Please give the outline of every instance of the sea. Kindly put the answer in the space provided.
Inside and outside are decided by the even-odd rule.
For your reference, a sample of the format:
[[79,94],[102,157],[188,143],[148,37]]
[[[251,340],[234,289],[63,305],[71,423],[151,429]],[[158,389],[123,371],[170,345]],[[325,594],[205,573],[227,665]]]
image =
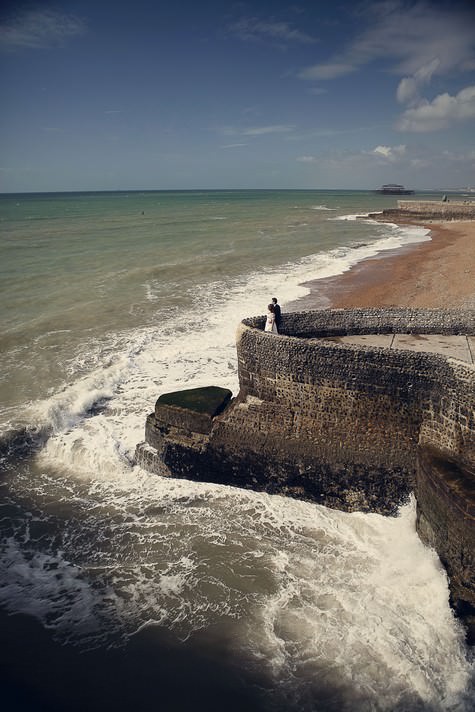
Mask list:
[[[415,530],[415,501],[408,502],[395,517],[335,511],[312,503],[230,487],[165,478],[143,471],[134,461],[135,446],[144,438],[144,422],[161,393],[213,384],[238,392],[235,334],[241,318],[263,314],[274,295],[283,307],[308,294],[307,281],[341,274],[359,262],[431,238],[426,228],[376,222],[367,215],[396,205],[396,198],[365,191],[200,191],[0,194],[0,468],[0,703],[5,710],[131,710],[140,711],[239,710],[270,712],[426,712],[474,710],[475,666],[463,629],[450,608],[447,577],[435,553],[420,542]],[[329,306],[322,289],[321,307]]]

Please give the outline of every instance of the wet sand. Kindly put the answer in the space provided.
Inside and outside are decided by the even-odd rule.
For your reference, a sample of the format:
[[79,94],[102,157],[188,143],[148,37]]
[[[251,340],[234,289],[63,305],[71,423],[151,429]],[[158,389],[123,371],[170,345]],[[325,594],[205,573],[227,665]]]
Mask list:
[[430,230],[431,240],[365,260],[359,263],[342,275],[308,282],[303,285],[310,289],[310,294],[286,306],[286,311],[318,309],[324,307],[344,308],[357,307],[379,307],[402,306],[444,308],[475,308],[475,221],[453,221],[436,223],[426,223],[422,225]]

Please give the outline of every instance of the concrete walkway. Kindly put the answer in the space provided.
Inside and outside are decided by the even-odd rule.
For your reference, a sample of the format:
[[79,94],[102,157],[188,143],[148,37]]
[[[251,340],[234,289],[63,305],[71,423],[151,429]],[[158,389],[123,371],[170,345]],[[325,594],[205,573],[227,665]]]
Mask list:
[[430,334],[389,334],[387,335],[355,335],[324,338],[328,341],[358,345],[382,347],[392,349],[400,349],[416,351],[437,353],[475,365],[475,336]]

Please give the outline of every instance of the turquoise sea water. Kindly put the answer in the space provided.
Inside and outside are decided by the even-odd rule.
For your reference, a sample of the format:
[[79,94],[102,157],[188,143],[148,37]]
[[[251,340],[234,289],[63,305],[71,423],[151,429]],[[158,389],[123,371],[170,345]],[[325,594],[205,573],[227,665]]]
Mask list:
[[[437,558],[419,542],[414,530],[414,507],[408,504],[397,519],[335,512],[310,504],[230,488],[159,479],[140,470],[133,462],[134,445],[142,439],[145,419],[159,394],[183,387],[218,385],[238,391],[234,333],[242,317],[263,313],[272,295],[283,305],[307,293],[303,281],[342,273],[361,259],[428,238],[425,229],[384,224],[356,217],[395,205],[395,199],[361,191],[192,191],[18,195],[0,196],[1,335],[0,339],[1,529],[0,602],[7,613],[33,615],[47,635],[44,647],[57,663],[60,649],[103,671],[104,686],[83,704],[104,710],[111,678],[111,650],[121,651],[132,668],[142,656],[178,655],[201,665],[201,691],[211,710],[231,694],[245,696],[248,709],[305,710],[468,710],[473,672],[461,631],[448,606],[447,582]],[[153,666],[141,684],[142,709],[155,709],[153,690],[157,673]],[[186,709],[181,683],[170,674],[166,682],[173,709]],[[37,681],[33,691],[46,699],[53,690]],[[56,697],[67,698],[67,683],[55,682]],[[223,685],[216,684],[213,669],[224,664]],[[9,689],[20,674],[10,672]]]

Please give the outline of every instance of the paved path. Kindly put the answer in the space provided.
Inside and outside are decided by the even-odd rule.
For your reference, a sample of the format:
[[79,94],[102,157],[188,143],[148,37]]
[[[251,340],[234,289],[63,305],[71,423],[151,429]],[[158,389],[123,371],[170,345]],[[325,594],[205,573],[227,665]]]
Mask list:
[[375,346],[393,349],[401,349],[426,352],[439,353],[447,357],[452,357],[475,365],[475,336],[428,334],[389,334],[387,335],[355,335],[336,337],[331,337],[324,339],[336,342],[370,346]]

